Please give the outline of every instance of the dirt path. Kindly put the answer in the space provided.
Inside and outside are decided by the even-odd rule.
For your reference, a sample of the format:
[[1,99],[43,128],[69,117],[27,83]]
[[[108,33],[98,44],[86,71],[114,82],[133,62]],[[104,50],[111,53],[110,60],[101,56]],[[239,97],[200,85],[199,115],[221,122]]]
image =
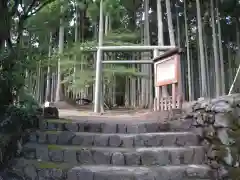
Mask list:
[[79,121],[104,122],[126,122],[130,123],[139,122],[159,122],[159,121],[163,122],[167,120],[169,116],[169,112],[153,112],[145,110],[135,111],[136,112],[130,111],[132,112],[120,110],[122,111],[113,111],[107,112],[101,115],[97,115],[95,114],[91,111],[84,111],[65,109],[59,109],[59,114],[60,118],[69,119],[70,119],[74,121]]
[[59,109],[59,115],[62,117],[71,115],[78,116],[93,116],[110,117],[115,117],[117,116],[126,117],[141,116],[146,114],[150,112],[149,110],[132,111],[126,110],[119,110],[107,111],[104,113],[100,115],[96,114],[89,110],[85,110],[67,109]]
[[59,110],[59,114],[60,118],[69,119],[79,121],[115,121],[113,122],[119,121],[124,122],[128,121],[132,122],[136,122],[143,121],[141,122],[152,121],[166,121],[166,119],[169,119],[170,113],[169,111],[154,112],[148,109],[140,109],[134,110],[130,109],[120,108],[108,111],[106,111],[102,114],[97,114],[93,112],[91,108],[83,107],[85,108],[77,108],[68,104],[69,103],[63,102],[62,103],[57,105],[57,107]]

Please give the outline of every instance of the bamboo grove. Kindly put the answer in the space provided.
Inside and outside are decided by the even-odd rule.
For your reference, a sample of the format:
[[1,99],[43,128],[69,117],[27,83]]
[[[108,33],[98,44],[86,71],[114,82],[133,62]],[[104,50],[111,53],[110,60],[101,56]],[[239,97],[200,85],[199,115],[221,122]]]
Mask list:
[[[0,5],[0,11],[2,15],[0,19],[0,39],[1,47],[0,56],[1,60],[0,101],[2,107],[21,99],[26,92],[32,95],[42,104],[45,100],[54,102],[74,100],[78,97],[93,99],[94,90],[96,49],[98,36],[100,0],[7,0],[3,0]],[[228,93],[235,78],[237,80],[231,92],[238,93],[239,81],[235,77],[240,63],[240,4],[238,0],[123,0],[103,0],[104,26],[104,45],[135,45],[139,44],[150,45],[168,45],[182,47],[185,51],[181,57],[181,65],[183,77],[183,85],[185,99],[191,101],[203,96],[212,98]],[[104,100],[109,104],[130,107],[147,107],[151,106],[154,92],[152,67],[148,65],[122,64],[115,65],[105,64],[104,68],[103,77]],[[151,59],[153,55],[147,52],[118,52],[106,52],[102,58],[109,60]],[[166,86],[163,90],[164,97],[168,95],[168,90]]]

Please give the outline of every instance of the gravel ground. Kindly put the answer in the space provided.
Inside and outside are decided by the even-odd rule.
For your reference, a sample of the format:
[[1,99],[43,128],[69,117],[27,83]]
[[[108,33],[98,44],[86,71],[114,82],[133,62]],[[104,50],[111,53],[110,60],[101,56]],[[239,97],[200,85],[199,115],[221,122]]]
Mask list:
[[136,109],[138,110],[126,109],[122,108],[116,109],[109,111],[105,111],[104,113],[98,114],[94,113],[91,108],[77,108],[65,102],[61,102],[56,105],[56,106],[59,110],[59,114],[60,118],[69,119],[79,121],[84,121],[88,120],[92,121],[96,120],[97,121],[125,121],[141,121],[145,122],[152,121],[165,121],[170,118],[169,117],[171,113],[171,112],[168,111],[154,112],[152,110],[146,109]]
[[153,112],[145,110],[133,112],[132,110],[131,112],[125,111],[117,111],[107,112],[101,115],[100,114],[96,114],[91,111],[86,111],[72,110],[66,109],[68,110],[63,109],[59,109],[59,114],[60,118],[69,119],[76,121],[97,121],[97,122],[101,121],[124,122],[129,121],[127,122],[132,122],[137,121],[137,122],[141,121],[142,122],[165,121],[167,120],[169,116],[169,112]]

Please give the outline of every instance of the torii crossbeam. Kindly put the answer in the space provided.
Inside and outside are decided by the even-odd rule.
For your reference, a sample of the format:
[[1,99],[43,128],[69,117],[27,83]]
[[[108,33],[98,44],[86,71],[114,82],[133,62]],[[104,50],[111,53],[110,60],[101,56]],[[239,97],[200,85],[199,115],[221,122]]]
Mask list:
[[94,111],[95,113],[99,113],[101,112],[101,108],[102,88],[102,64],[111,63],[119,63],[140,64],[152,64],[154,60],[143,60],[145,61],[137,60],[127,60],[116,62],[118,61],[102,61],[102,56],[104,51],[153,51],[154,57],[155,58],[157,58],[160,50],[161,51],[171,50],[177,47],[173,46],[146,46],[142,45],[128,46],[103,46],[103,10],[103,1],[101,0],[100,4],[100,8],[99,29],[99,41],[97,49],[96,69],[95,90]]

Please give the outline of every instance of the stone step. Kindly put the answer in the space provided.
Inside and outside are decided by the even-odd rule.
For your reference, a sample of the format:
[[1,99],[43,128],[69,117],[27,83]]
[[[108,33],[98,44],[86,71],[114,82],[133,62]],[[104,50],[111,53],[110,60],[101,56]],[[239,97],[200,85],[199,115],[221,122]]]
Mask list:
[[97,133],[74,132],[68,131],[39,131],[31,133],[30,138],[31,142],[55,144],[60,144],[65,145],[69,144],[87,146],[110,147],[124,147],[128,148],[137,147],[146,147],[169,146],[190,146],[188,145],[194,146],[198,145],[198,138],[194,133],[190,132],[172,132],[150,133],[128,134],[109,133],[111,134]]
[[28,160],[19,161],[15,168],[24,173],[24,177],[31,179],[50,179],[73,180],[195,180],[199,179],[206,180],[210,180],[213,174],[209,167],[204,165],[192,165],[170,166],[162,166],[140,167],[134,167],[112,166],[108,166],[104,165],[94,166],[84,165],[80,166],[61,163],[61,164],[45,162],[40,162]]
[[63,162],[83,164],[97,165],[101,164],[114,165],[128,166],[141,165],[145,166],[156,165],[162,166],[169,165],[192,164],[200,164],[204,163],[205,155],[203,148],[200,146],[178,147],[168,147],[134,148],[122,148],[86,147],[74,146],[54,145],[50,145],[31,143],[27,143],[23,149],[23,154],[26,159],[37,159],[46,161],[57,162]]
[[83,121],[78,121],[63,119],[57,119],[55,120],[44,120],[40,125],[41,130],[65,131],[80,132],[87,132],[110,133],[130,133],[128,134],[137,133],[146,133],[157,132],[180,131],[189,131],[189,130],[192,126],[192,119],[183,120],[181,119],[170,121],[146,121],[148,120],[142,121],[131,121],[131,119],[128,121],[119,121],[121,120],[115,121],[116,120],[110,121],[111,120],[105,121],[93,121],[89,120]]

